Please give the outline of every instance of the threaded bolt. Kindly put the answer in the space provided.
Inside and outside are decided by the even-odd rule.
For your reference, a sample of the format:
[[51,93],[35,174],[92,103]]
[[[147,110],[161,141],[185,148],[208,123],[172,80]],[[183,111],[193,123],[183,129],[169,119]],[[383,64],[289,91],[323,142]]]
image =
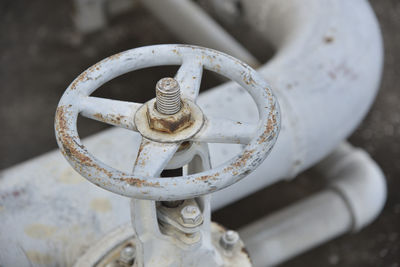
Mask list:
[[173,78],[168,77],[162,79],[157,82],[156,87],[156,107],[157,111],[163,114],[167,115],[171,115],[177,113],[181,108],[181,103],[180,90],[179,83]]
[[222,235],[220,239],[220,246],[227,250],[232,250],[238,242],[240,238],[239,239],[239,235],[237,232],[230,230],[228,230]]

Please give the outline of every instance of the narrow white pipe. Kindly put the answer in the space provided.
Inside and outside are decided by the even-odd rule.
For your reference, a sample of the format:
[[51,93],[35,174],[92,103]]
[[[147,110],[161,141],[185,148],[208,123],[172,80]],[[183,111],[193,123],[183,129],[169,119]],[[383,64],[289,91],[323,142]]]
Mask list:
[[320,166],[324,176],[331,179],[332,183],[329,188],[283,210],[259,220],[241,229],[240,234],[246,245],[255,266],[273,266],[347,232],[357,230],[371,222],[380,212],[383,207],[386,197],[386,191],[385,178],[382,172],[375,162],[362,150],[353,148],[348,144],[343,144],[330,156]]
[[239,230],[240,235],[244,242],[255,267],[274,266],[303,252],[319,245],[346,232],[351,228],[352,220],[351,216],[343,199],[335,192],[331,190],[326,190],[291,206],[285,209],[253,223]]
[[323,175],[331,181],[331,188],[339,192],[346,201],[352,214],[353,220],[352,231],[358,231],[373,221],[379,214],[386,200],[387,191],[385,178],[383,172],[374,160],[363,149],[356,149],[347,143],[342,143],[337,150],[321,162],[316,167]]
[[195,3],[191,0],[143,0],[142,4],[147,8],[164,24],[177,36],[183,41],[190,44],[203,46],[221,51],[234,56],[254,67],[260,66],[258,60],[217,23],[203,10]]

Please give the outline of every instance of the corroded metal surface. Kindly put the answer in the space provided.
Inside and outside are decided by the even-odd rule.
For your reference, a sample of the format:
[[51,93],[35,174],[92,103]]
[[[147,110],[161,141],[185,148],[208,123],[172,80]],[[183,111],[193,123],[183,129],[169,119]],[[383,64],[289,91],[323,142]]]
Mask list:
[[201,109],[193,102],[187,99],[184,99],[182,108],[178,113],[171,115],[164,115],[157,112],[154,107],[155,99],[152,99],[139,108],[135,115],[134,122],[135,120],[135,125],[141,135],[151,140],[162,142],[181,142],[193,137],[202,127],[204,123],[204,117]]
[[[112,192],[131,197],[145,199],[174,200],[202,195],[222,189],[240,180],[256,168],[267,156],[276,140],[280,125],[279,107],[269,86],[257,72],[241,61],[220,52],[205,48],[183,45],[160,45],[139,48],[126,51],[107,58],[91,67],[80,75],[67,89],[59,103],[56,114],[55,125],[57,140],[63,154],[77,171],[90,181],[99,186]],[[107,81],[130,71],[160,65],[181,65],[176,77],[192,75],[192,80],[200,80],[201,77],[194,76],[202,73],[199,69],[205,68],[227,77],[236,82],[248,91],[258,108],[259,121],[257,130],[245,139],[250,142],[244,147],[242,153],[223,164],[211,170],[187,176],[183,180],[181,176],[161,179],[157,177],[145,177],[117,170],[106,165],[91,155],[82,144],[77,133],[76,122],[78,114],[84,109],[85,100],[90,99],[90,94]],[[194,101],[198,93],[200,82],[195,82],[196,87],[181,85],[182,95],[191,96]],[[205,120],[204,130],[210,129],[204,141],[210,142],[212,135],[221,137],[220,129],[214,133]],[[237,135],[231,128],[227,128],[222,137],[231,140]],[[197,141],[202,142],[202,136],[200,132],[196,137]],[[81,114],[91,117],[95,116],[87,112]],[[235,127],[239,129],[242,122],[238,122]],[[127,115],[133,118],[134,112]],[[119,125],[118,121],[112,124]],[[112,114],[118,117],[119,114]]]
[[183,130],[188,127],[192,124],[191,115],[190,109],[183,102],[179,111],[172,115],[165,115],[158,112],[154,105],[147,105],[147,118],[151,129],[169,133],[171,134],[177,131]]

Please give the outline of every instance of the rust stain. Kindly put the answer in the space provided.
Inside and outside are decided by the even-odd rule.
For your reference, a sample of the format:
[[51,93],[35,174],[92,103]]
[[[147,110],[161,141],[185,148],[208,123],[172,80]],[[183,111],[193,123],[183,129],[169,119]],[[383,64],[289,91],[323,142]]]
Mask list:
[[228,172],[232,171],[232,174],[236,176],[237,175],[240,173],[235,170],[239,170],[244,166],[245,166],[247,162],[253,155],[255,151],[255,149],[251,149],[253,150],[246,150],[239,158],[239,159],[234,162],[229,166],[223,169],[224,172]]
[[275,105],[273,105],[270,110],[269,115],[269,116],[265,130],[263,133],[262,137],[258,140],[258,144],[260,144],[264,143],[274,130],[276,125],[277,121],[275,110]]
[[139,158],[142,158],[141,166],[144,166],[145,164],[145,162],[143,158],[144,157],[140,157],[145,146],[149,144],[150,142],[146,140],[143,140],[141,144],[140,145],[137,155],[135,162],[135,166],[137,166],[139,163]]
[[[56,131],[58,132],[59,140],[62,145],[62,150],[61,148],[62,153],[70,159],[79,164],[79,165],[83,165],[88,167],[92,167],[105,174],[111,178],[112,174],[105,169],[100,167],[92,161],[88,155],[86,154],[87,152],[83,145],[78,144],[78,137],[72,137],[68,132],[69,128],[68,124],[66,120],[66,106],[58,106],[56,113]],[[81,173],[83,172],[81,166],[75,166],[77,170]]]
[[221,66],[218,64],[217,63],[214,67],[214,69],[216,72],[220,72],[221,70]]
[[46,239],[51,236],[56,232],[56,227],[43,224],[36,223],[38,224],[32,224],[25,228],[24,231],[29,237],[36,239]]
[[[176,120],[170,119],[172,120],[164,119],[160,119],[154,118],[149,126],[153,129],[155,129],[163,132],[174,133],[178,130],[182,130],[187,128],[188,127],[193,123],[190,119],[190,116],[186,116],[183,120]],[[159,124],[163,126],[161,127],[154,127],[154,124]]]
[[75,90],[79,82],[80,83],[88,80],[90,79],[86,76],[88,75],[87,71],[85,71],[76,78],[71,85],[71,90]]
[[158,182],[154,183],[146,181],[147,180],[141,180],[143,179],[128,177],[130,178],[121,178],[122,181],[124,181],[129,184],[138,187],[160,187],[160,183]]
[[[99,62],[95,64],[78,76],[78,78],[74,80],[72,84],[71,85],[71,90],[75,90],[77,86],[79,83],[87,81],[92,79],[92,78],[88,76],[88,75],[96,70],[98,71],[102,68],[100,68],[101,62]],[[97,79],[102,76],[101,75],[96,78]]]
[[64,151],[65,155],[74,160],[85,165],[90,166],[92,163],[91,159],[86,155],[82,153],[78,148],[77,150],[77,144],[75,138],[71,137],[68,131],[69,127],[65,117],[66,117],[66,113],[65,106],[58,106],[56,113],[56,129],[59,135],[60,142],[62,143],[62,150]]
[[126,116],[125,116],[118,114],[107,114],[104,116],[100,113],[95,113],[93,116],[98,120],[107,123],[117,125],[121,125],[121,121],[123,121],[127,119]]
[[120,53],[118,53],[111,56],[106,59],[107,60],[112,60],[119,59],[122,54],[122,52]]
[[324,37],[324,42],[327,44],[333,43],[334,42],[334,38],[331,36],[328,36]]
[[182,102],[182,106],[181,110],[177,113],[172,115],[161,115],[157,112],[155,107],[147,104],[147,118],[149,125],[151,129],[172,134],[185,129],[192,125],[193,121],[191,115],[191,111],[189,107],[188,107],[186,103]]
[[248,251],[244,245],[241,250],[243,254],[244,253],[246,255],[250,263],[254,263],[253,262]]
[[224,172],[228,172],[234,169],[233,168],[232,166],[227,166],[229,167],[224,168],[223,172],[224,170]]
[[187,141],[186,141],[182,143],[179,147],[177,151],[180,151],[185,150],[191,146],[192,144],[191,142]]
[[111,203],[108,199],[104,198],[94,198],[90,203],[90,205],[91,209],[97,212],[104,213],[111,211],[112,207]]
[[213,175],[207,175],[201,176],[197,178],[196,179],[196,180],[201,181],[216,180],[217,178],[215,177],[217,177],[221,174],[217,173]]
[[180,52],[176,49],[171,50],[175,53],[175,54],[180,55]]
[[104,119],[101,113],[95,113],[93,116],[99,120],[103,121]]
[[243,76],[243,78],[242,78],[245,83],[246,84],[248,85],[252,85],[256,83],[255,80],[254,80],[249,72],[242,71],[241,73]]
[[231,166],[237,169],[238,168],[240,168],[246,164],[247,162],[251,157],[255,150],[256,149],[252,149],[252,150],[245,151],[239,158],[236,162],[232,163]]

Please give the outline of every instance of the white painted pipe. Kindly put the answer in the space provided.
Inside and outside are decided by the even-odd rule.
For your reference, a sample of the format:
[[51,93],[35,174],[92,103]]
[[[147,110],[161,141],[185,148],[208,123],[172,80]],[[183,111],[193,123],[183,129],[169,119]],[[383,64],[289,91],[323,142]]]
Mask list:
[[251,224],[240,230],[240,234],[246,245],[255,266],[273,266],[349,231],[356,231],[373,221],[382,209],[386,198],[386,192],[385,177],[380,169],[367,153],[360,149],[355,149],[346,143],[341,146],[319,166],[323,176],[330,179],[332,183],[327,189],[308,198]]
[[140,2],[147,8],[182,41],[192,45],[197,45],[215,49],[234,56],[252,66],[255,67],[259,66],[257,59],[253,56],[237,41],[195,3],[191,0],[165,0],[161,1],[157,0],[144,0]]
[[[300,172],[312,166],[328,154],[353,132],[370,108],[379,87],[383,58],[382,41],[377,21],[367,1],[363,0],[342,1],[330,0],[309,0],[305,1],[289,0],[243,0],[244,9],[254,27],[278,49],[273,59],[261,67],[259,71],[274,89],[281,107],[282,121],[281,131],[276,144],[270,155],[260,167],[245,179],[226,189],[214,194],[214,207],[218,208],[245,196],[279,180],[293,178]],[[253,121],[256,116],[253,101],[232,84],[225,84],[215,90],[205,93],[200,102],[204,106],[204,110],[214,115],[224,115],[231,118]],[[218,164],[234,153],[233,149],[216,146],[210,150],[218,156],[213,159],[214,164]]]

